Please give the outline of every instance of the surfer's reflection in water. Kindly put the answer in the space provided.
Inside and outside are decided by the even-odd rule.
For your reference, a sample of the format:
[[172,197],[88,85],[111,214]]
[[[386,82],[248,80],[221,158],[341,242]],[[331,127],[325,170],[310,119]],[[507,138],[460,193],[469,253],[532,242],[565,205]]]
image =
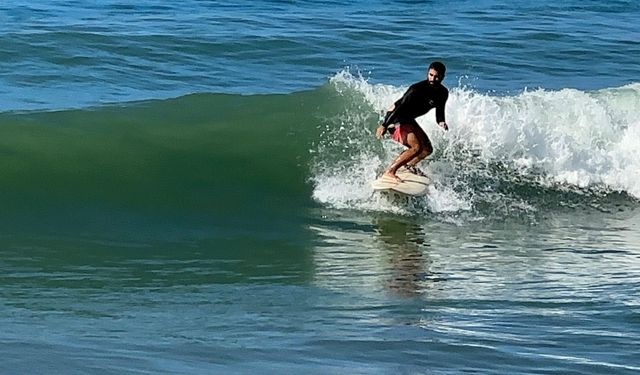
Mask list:
[[378,239],[382,249],[386,254],[389,266],[387,280],[385,287],[395,294],[407,297],[416,297],[421,295],[427,290],[429,281],[429,268],[430,262],[426,249],[429,245],[425,241],[425,233],[419,225],[392,219],[378,219],[376,222],[379,233]]

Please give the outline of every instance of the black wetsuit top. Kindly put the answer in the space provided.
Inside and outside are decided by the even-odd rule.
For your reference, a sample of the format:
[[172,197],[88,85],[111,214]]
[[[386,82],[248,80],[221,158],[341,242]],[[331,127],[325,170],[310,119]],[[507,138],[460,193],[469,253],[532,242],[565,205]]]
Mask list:
[[410,86],[405,93],[399,100],[395,102],[395,108],[387,113],[383,122],[381,125],[387,128],[392,124],[415,123],[415,119],[425,114],[433,108],[436,108],[436,122],[445,122],[445,104],[448,98],[449,93],[446,87],[440,84],[430,84],[426,79]]

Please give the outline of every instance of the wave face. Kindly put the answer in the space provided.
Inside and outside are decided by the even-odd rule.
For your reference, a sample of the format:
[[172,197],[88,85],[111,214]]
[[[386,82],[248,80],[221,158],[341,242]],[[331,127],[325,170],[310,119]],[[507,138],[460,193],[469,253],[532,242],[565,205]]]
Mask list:
[[446,114],[452,130],[444,132],[434,124],[433,112],[418,120],[434,143],[435,153],[423,165],[435,180],[428,196],[401,205],[371,193],[370,183],[403,148],[390,141],[377,141],[372,134],[381,112],[407,88],[371,83],[344,70],[332,77],[326,85],[310,91],[278,95],[194,94],[174,99],[127,103],[111,106],[51,112],[0,113],[0,186],[0,200],[8,222],[22,215],[26,221],[44,215],[54,219],[65,212],[105,215],[113,210],[156,215],[160,213],[208,216],[230,227],[252,223],[269,227],[281,220],[294,220],[303,214],[300,208],[314,206],[415,215],[437,213],[443,216],[500,217],[507,215],[536,215],[567,207],[592,207],[602,210],[615,210],[640,198],[639,120],[634,111],[640,107],[640,83],[588,92],[568,89],[526,91],[513,96],[492,96],[461,87],[452,88]]
[[270,228],[298,218],[300,206],[309,206],[311,192],[306,167],[318,113],[326,113],[331,96],[323,89],[288,95],[241,95],[195,94],[174,99],[128,103],[103,107],[51,112],[0,113],[0,202],[4,215],[1,221],[8,225],[19,222],[26,226],[39,222],[56,226],[67,220],[71,229],[89,225],[87,221],[97,220],[97,227],[110,220],[127,227],[126,220],[153,222],[152,228],[157,228],[167,220],[194,227],[223,227],[226,234],[251,230],[268,232]]
[[593,207],[607,211],[640,198],[640,118],[636,115],[640,104],[640,87],[639,83],[587,92],[573,89],[525,91],[511,96],[498,96],[479,92],[463,87],[452,88],[446,114],[451,131],[445,132],[436,126],[433,111],[418,120],[431,139],[436,152],[423,164],[435,181],[427,198],[414,200],[408,207],[401,207],[371,194],[369,183],[403,148],[387,139],[381,143],[373,138],[372,129],[380,114],[405,91],[406,87],[370,83],[346,71],[333,76],[331,83],[348,105],[338,123],[329,124],[319,143],[313,167],[315,188],[314,197],[319,201],[336,207],[372,210],[389,210],[401,213],[452,212],[472,212],[474,216],[514,214],[534,214],[563,207]]

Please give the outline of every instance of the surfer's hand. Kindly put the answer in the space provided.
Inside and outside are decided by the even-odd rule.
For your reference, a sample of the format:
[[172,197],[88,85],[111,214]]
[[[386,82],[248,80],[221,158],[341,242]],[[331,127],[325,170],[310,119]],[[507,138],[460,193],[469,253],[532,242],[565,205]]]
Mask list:
[[385,126],[379,125],[376,130],[376,138],[381,139],[384,134],[386,130]]
[[446,122],[440,122],[438,125],[441,127],[446,131],[448,131],[448,126]]

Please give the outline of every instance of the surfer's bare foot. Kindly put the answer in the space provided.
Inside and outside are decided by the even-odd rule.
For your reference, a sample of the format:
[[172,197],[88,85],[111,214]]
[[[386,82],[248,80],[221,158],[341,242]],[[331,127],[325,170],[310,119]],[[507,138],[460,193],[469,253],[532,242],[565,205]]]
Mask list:
[[421,170],[414,165],[406,165],[406,169],[410,172],[414,174],[419,176],[426,177],[426,174]]
[[390,178],[399,183],[404,182],[398,176],[393,173],[389,171],[385,171],[383,174],[383,176]]

